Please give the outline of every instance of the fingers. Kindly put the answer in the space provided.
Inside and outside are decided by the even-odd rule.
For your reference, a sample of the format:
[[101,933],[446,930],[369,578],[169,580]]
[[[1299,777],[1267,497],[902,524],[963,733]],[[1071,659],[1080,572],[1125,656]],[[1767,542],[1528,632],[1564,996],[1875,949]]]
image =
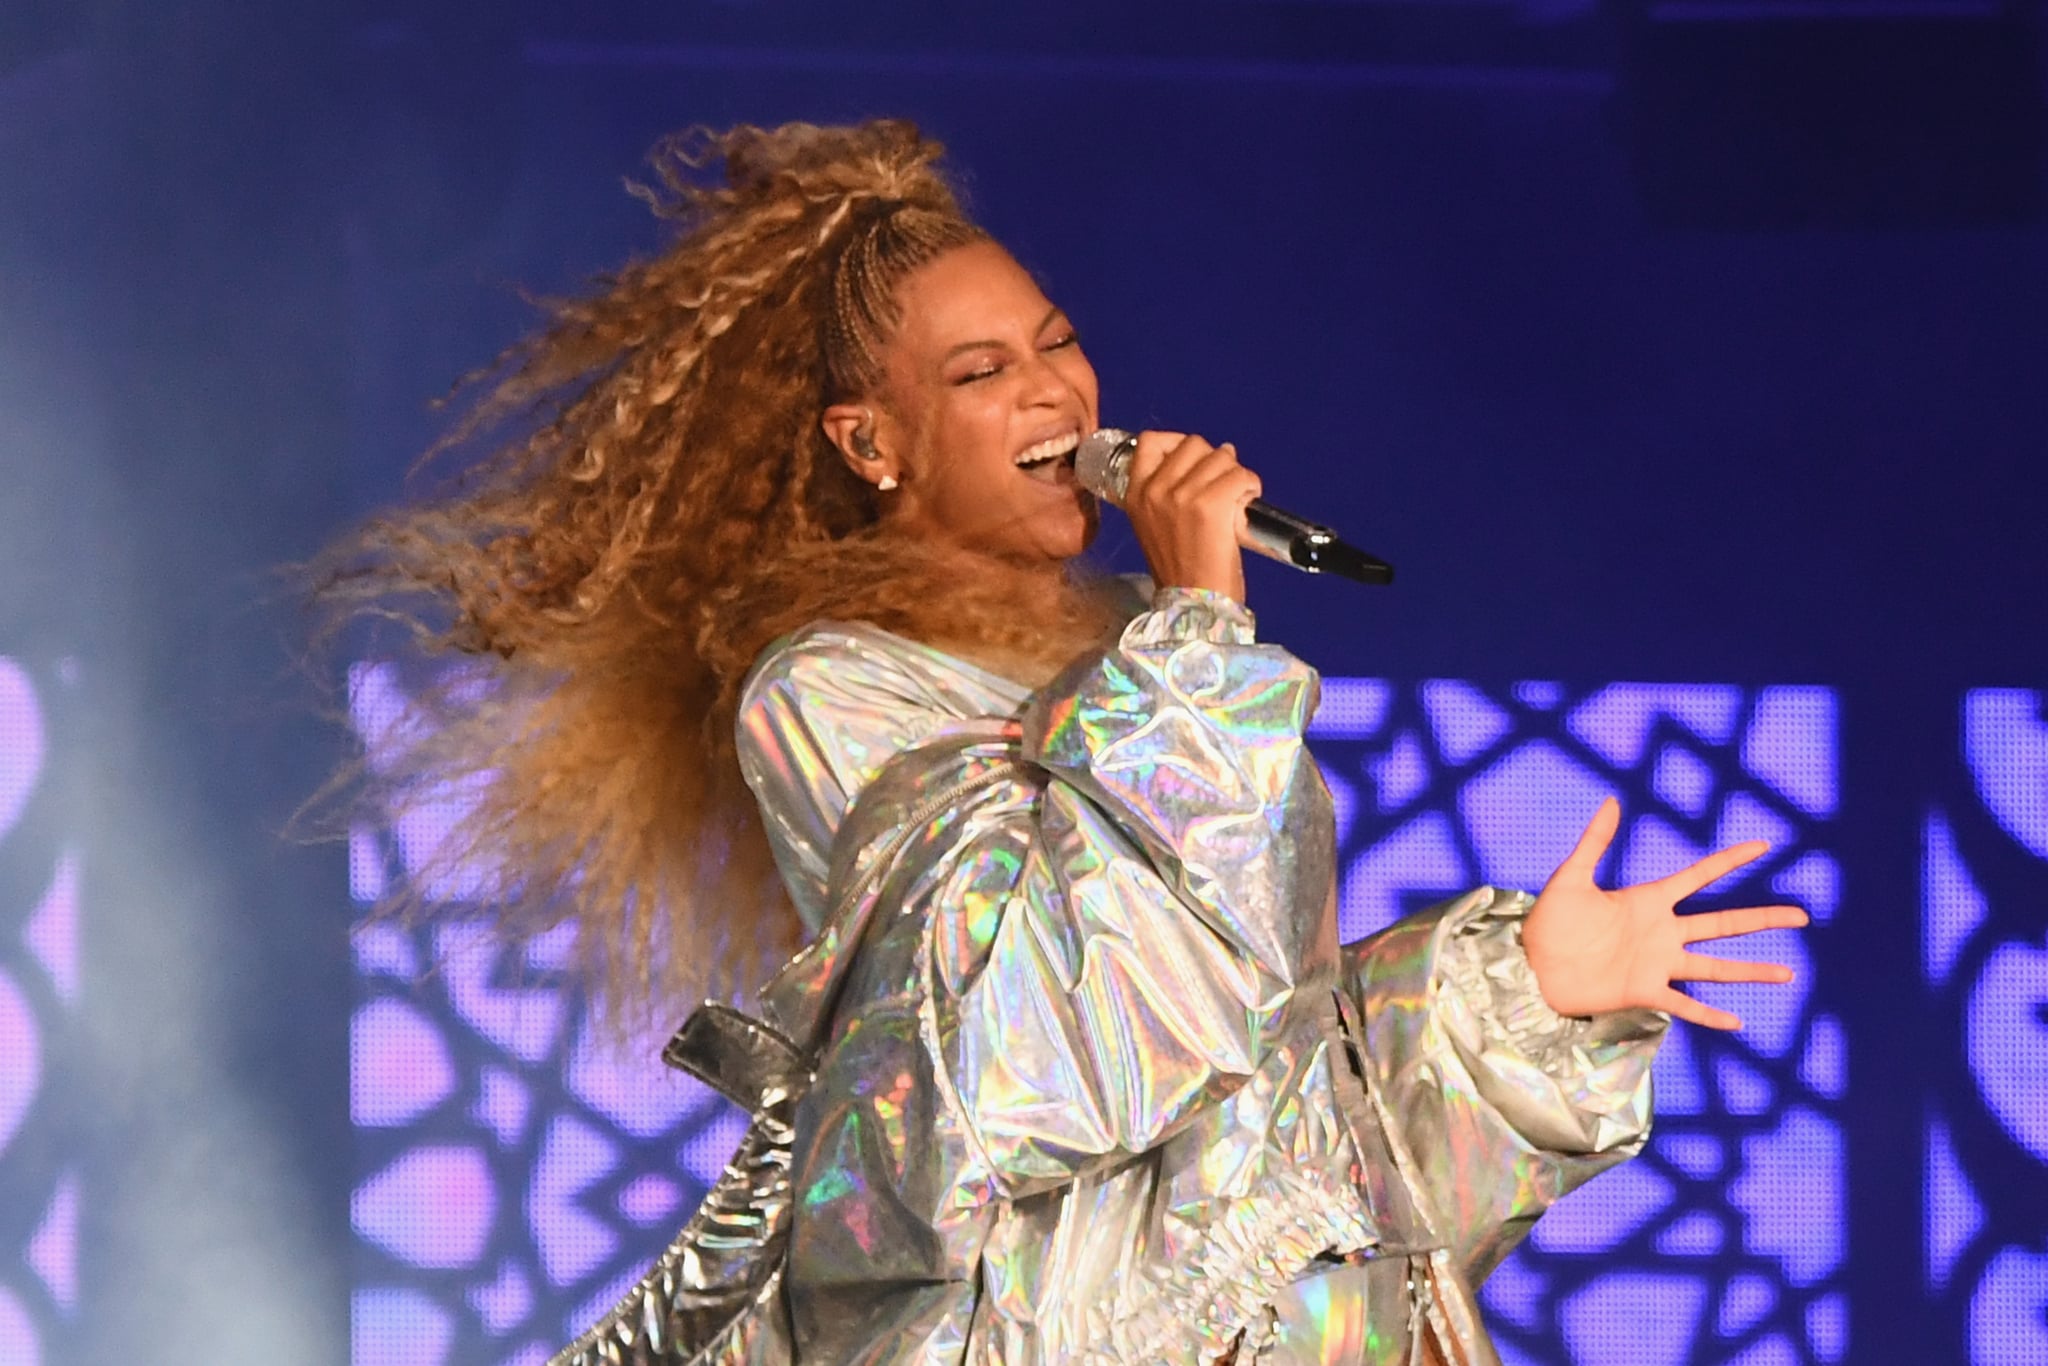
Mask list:
[[[1227,443],[1217,447],[1198,435],[1162,432],[1141,434],[1133,459],[1131,497],[1160,498],[1170,496],[1194,497],[1222,478],[1235,473],[1250,475],[1238,464],[1235,447]],[[1157,456],[1141,465],[1139,457],[1148,450],[1148,439],[1156,437],[1149,447]]]
[[1185,444],[1172,452],[1163,460],[1151,491],[1154,497],[1164,495],[1188,504],[1214,505],[1240,512],[1263,492],[1259,476],[1239,463],[1235,446],[1229,443],[1211,447],[1199,438],[1189,438]]
[[[1156,486],[1162,491],[1175,483],[1177,474],[1190,456],[1208,448],[1208,443],[1201,438],[1178,432],[1146,430],[1138,435],[1131,462],[1125,501],[1133,502],[1154,492]],[[1167,467],[1175,457],[1181,458],[1170,472]]]
[[1244,590],[1240,541],[1247,506],[1261,489],[1257,476],[1239,464],[1233,446],[1214,446],[1200,436],[1167,432],[1141,432],[1132,460],[1131,478],[1123,503],[1158,585],[1210,589],[1242,601]]
[[1668,890],[1674,903],[1694,894],[1733,870],[1752,862],[1768,851],[1770,847],[1766,841],[1752,839],[1716,852],[1689,867],[1660,880],[1659,885]]
[[1687,953],[1682,956],[1674,974],[1676,980],[1728,983],[1789,983],[1795,975],[1790,968],[1780,964],[1721,958]]
[[1678,917],[1680,942],[1687,945],[1707,940],[1729,938],[1772,929],[1800,928],[1809,923],[1809,915],[1800,908],[1788,904],[1702,913]]
[[1599,863],[1608,850],[1619,827],[1621,813],[1618,801],[1611,796],[1604,800],[1584,830],[1576,846],[1553,877],[1553,881],[1567,874],[1591,882]]
[[1671,1016],[1702,1027],[1725,1031],[1740,1030],[1742,1022],[1740,1018],[1728,1012],[1711,1007],[1674,989],[1668,989],[1654,1006]]
[[1262,494],[1262,483],[1258,475],[1238,463],[1234,446],[1226,443],[1214,450],[1214,456],[1191,468],[1184,477],[1183,483],[1190,496],[1200,498],[1214,496],[1228,499],[1241,509]]

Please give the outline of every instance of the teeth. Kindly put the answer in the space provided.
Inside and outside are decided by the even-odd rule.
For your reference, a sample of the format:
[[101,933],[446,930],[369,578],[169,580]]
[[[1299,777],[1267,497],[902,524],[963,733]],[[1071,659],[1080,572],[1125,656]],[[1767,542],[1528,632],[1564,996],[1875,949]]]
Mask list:
[[1017,456],[1014,463],[1020,467],[1032,465],[1069,454],[1078,447],[1080,439],[1079,432],[1069,432],[1036,444]]

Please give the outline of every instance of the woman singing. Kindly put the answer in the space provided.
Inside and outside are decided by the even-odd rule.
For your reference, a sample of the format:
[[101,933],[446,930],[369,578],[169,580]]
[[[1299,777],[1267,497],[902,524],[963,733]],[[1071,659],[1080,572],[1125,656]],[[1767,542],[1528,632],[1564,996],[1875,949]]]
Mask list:
[[913,127],[740,129],[708,141],[720,183],[692,181],[707,156],[669,147],[657,203],[679,226],[665,254],[622,271],[513,354],[469,431],[538,402],[542,417],[435,502],[382,519],[351,545],[329,592],[356,604],[407,597],[430,642],[489,664],[458,672],[446,725],[384,780],[462,783],[478,805],[449,854],[494,868],[497,923],[516,938],[575,915],[584,962],[618,1022],[682,1016],[689,1001],[748,988],[748,1011],[700,1010],[669,1051],[760,1116],[724,1180],[645,1283],[559,1361],[1494,1363],[1473,1291],[1554,1199],[1642,1146],[1649,1126],[1649,1061],[1671,1015],[1714,1029],[1738,1022],[1673,989],[1673,980],[1788,981],[1784,968],[1695,956],[1687,944],[1806,921],[1790,906],[1675,917],[1673,904],[1764,852],[1741,844],[1658,882],[1607,892],[1592,877],[1620,819],[1609,801],[1539,896],[1482,887],[1355,945],[1337,942],[1331,800],[1302,739],[1318,698],[1315,670],[1254,633],[1237,539],[1260,482],[1228,445],[1158,430],[1140,437],[1125,507],[1151,571],[1142,587],[1078,571],[1098,510],[1071,471],[1076,443],[1099,425],[1097,378],[1068,319],[1008,253],[965,217]]

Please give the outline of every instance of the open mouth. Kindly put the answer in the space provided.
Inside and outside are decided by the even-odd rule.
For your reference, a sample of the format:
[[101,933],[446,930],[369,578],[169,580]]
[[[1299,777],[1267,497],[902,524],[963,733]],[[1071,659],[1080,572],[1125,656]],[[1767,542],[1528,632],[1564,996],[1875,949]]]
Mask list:
[[1014,463],[1026,476],[1047,484],[1068,484],[1074,482],[1073,466],[1074,456],[1080,442],[1080,432],[1071,430],[1034,444],[1015,457]]

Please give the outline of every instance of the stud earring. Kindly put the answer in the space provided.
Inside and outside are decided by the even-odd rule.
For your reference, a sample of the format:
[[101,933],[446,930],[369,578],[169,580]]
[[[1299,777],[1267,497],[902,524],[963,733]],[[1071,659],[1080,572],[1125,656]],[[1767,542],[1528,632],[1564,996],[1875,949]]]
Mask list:
[[894,490],[899,486],[899,482],[894,475],[885,475],[874,484],[878,490],[885,492]]

